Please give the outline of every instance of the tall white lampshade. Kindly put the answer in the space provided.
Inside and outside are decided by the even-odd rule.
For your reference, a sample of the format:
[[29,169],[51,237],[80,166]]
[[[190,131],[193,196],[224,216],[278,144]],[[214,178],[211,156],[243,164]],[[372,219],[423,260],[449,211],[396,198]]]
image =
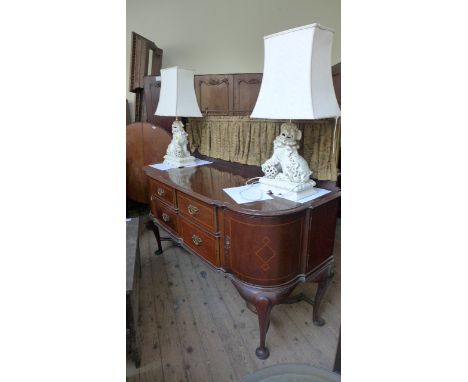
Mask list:
[[161,116],[173,116],[177,118],[172,125],[172,139],[167,149],[166,155],[164,157],[164,163],[179,167],[195,163],[195,158],[191,156],[187,148],[187,134],[183,128],[183,124],[177,117],[202,117],[196,98],[194,87],[194,72],[176,67],[171,68],[161,69],[161,89],[159,102],[155,114]]
[[334,92],[331,69],[331,52],[334,30],[315,23],[263,37],[265,53],[263,77],[260,92],[254,109],[250,118],[287,119],[319,119],[340,116],[340,109]]
[[[331,69],[331,50],[334,30],[316,23],[273,34],[263,38],[265,52],[263,77],[260,91],[251,118],[281,119],[320,119],[340,116],[340,110],[334,91]],[[315,193],[315,182],[310,178],[312,174],[307,162],[297,153],[302,133],[295,124],[290,122],[281,125],[281,133],[275,138],[273,156],[261,165],[265,176],[259,179],[262,189],[279,196],[298,201]]]
[[176,67],[170,67],[172,68],[161,69],[161,89],[159,102],[155,114],[161,116],[188,117],[202,117],[196,98],[194,87],[194,75],[193,71],[188,70]]

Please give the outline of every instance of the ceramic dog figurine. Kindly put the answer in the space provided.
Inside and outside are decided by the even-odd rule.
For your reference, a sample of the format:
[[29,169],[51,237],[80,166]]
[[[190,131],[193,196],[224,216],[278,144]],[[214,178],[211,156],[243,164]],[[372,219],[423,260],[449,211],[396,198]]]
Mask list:
[[298,152],[299,144],[302,134],[295,124],[289,123],[284,123],[281,127],[281,133],[275,139],[273,143],[274,147],[273,155],[261,166],[266,178],[295,183],[304,183],[308,182],[312,173],[305,159],[300,156]]
[[188,140],[187,139],[188,134],[184,130],[182,122],[176,119],[172,125],[172,131],[173,137],[171,142],[168,146],[167,150],[167,154],[174,157],[185,157],[190,156],[187,147]]

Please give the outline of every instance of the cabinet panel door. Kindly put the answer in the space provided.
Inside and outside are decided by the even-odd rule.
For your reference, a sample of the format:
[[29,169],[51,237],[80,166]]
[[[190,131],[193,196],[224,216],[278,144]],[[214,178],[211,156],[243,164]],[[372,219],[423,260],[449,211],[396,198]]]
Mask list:
[[338,206],[338,199],[333,200],[311,210],[311,216],[307,249],[308,249],[307,257],[306,272],[312,271],[334,255],[333,254]]
[[228,115],[233,109],[233,75],[229,74],[225,75],[221,74],[220,75],[214,74],[216,75],[196,75],[194,79],[195,83],[195,90],[199,106],[202,113],[206,111],[215,113],[216,114]]
[[[224,217],[225,236],[224,240],[226,268],[239,279],[248,283],[264,286],[272,286],[284,284],[294,279],[300,272],[300,266],[303,249],[303,240],[305,229],[305,215],[304,211],[294,214],[274,217],[254,216],[246,215],[227,210]],[[229,243],[226,246],[226,236]]]
[[234,74],[234,111],[238,114],[246,114],[251,113],[256,103],[260,89],[261,84],[263,75],[262,73],[254,73],[250,74]]

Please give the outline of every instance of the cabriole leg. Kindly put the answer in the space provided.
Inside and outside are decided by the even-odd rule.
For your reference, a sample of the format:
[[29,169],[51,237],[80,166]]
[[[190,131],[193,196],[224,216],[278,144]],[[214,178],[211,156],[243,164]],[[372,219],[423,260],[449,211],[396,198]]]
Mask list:
[[270,315],[272,304],[269,299],[264,297],[260,297],[255,303],[255,305],[257,312],[259,324],[260,340],[260,345],[255,352],[258,358],[263,360],[269,357],[269,350],[265,345],[266,335],[269,325]]
[[333,274],[329,271],[323,278],[318,281],[318,287],[315,296],[313,307],[313,321],[314,325],[318,326],[322,326],[325,324],[325,320],[319,316],[319,311],[321,303],[326,292],[330,284],[333,277]]
[[246,284],[239,280],[231,277],[231,280],[241,296],[246,302],[248,308],[258,316],[260,340],[260,345],[255,352],[258,358],[263,360],[269,357],[269,351],[265,344],[266,342],[266,335],[269,328],[270,320],[270,314],[273,306],[281,303],[284,299],[288,297],[297,284],[295,283],[279,288],[274,288],[258,287]]

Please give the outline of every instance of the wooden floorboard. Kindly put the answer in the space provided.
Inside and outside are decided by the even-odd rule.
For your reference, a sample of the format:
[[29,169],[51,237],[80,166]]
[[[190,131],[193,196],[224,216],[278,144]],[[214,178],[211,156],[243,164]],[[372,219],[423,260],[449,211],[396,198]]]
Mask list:
[[213,381],[225,380],[230,381],[237,381],[235,374],[235,365],[232,361],[229,353],[227,352],[222,340],[218,333],[212,313],[210,309],[200,309],[199,301],[203,301],[203,307],[208,305],[199,283],[198,279],[194,277],[194,269],[191,260],[191,256],[187,254],[187,256],[179,256],[178,263],[181,275],[187,291],[187,298],[192,308],[200,335],[201,343],[205,351],[207,368]]
[[[152,231],[147,230],[143,223],[140,233],[140,245],[142,272],[140,287],[140,318],[138,322],[142,339],[141,367],[137,370],[131,361],[127,358],[127,382],[186,382],[235,382],[256,370],[274,364],[291,362],[307,364],[332,369],[335,357],[340,325],[341,310],[340,273],[341,231],[338,222],[335,243],[335,277],[322,303],[322,317],[327,321],[325,326],[317,327],[312,324],[312,307],[305,302],[274,307],[271,314],[271,323],[267,338],[270,356],[267,360],[259,360],[254,353],[258,343],[258,323],[256,315],[250,312],[232,284],[223,274],[213,271],[201,260],[169,242],[163,242],[164,255],[155,256],[156,243]],[[300,284],[294,293],[302,292],[313,297],[316,288],[315,284]]]
[[[225,278],[221,274],[211,271],[204,263],[194,256],[191,256],[191,261],[197,282],[204,296],[203,307],[211,313],[215,328],[213,334],[217,334],[220,338],[223,344],[224,351],[228,353],[233,369],[233,375],[229,377],[237,381],[244,370],[249,370],[253,368],[254,364],[248,348],[239,334],[236,328],[230,311],[224,300],[223,292],[218,289],[215,280]],[[223,380],[230,380],[225,376]],[[217,349],[213,349],[214,354]]]

